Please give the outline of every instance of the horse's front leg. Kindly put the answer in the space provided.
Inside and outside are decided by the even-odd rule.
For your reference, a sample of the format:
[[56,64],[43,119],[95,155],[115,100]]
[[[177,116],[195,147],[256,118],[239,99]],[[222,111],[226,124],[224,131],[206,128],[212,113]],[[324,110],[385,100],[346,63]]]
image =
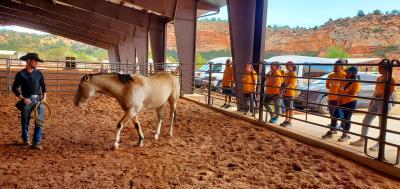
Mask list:
[[164,105],[156,109],[158,121],[156,132],[155,136],[155,140],[158,140],[161,130],[163,119],[163,111]]
[[116,133],[115,141],[113,145],[113,149],[116,150],[118,149],[120,138],[120,134],[122,129],[128,120],[129,120],[134,116],[136,116],[136,113],[133,111],[131,110],[127,110],[129,111],[126,111],[124,115],[119,122],[117,126]]
[[142,131],[140,123],[139,124],[138,116],[135,116],[132,120],[137,131],[139,135],[139,137],[138,146],[141,147],[143,146],[144,136],[144,135]]

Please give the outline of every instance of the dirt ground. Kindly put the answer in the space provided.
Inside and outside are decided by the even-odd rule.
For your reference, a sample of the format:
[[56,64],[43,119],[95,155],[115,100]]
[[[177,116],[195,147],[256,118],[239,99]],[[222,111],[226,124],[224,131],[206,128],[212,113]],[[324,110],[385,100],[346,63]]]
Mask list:
[[[177,113],[177,121],[172,139],[167,136],[168,125],[164,125],[160,139],[155,141],[156,114],[152,111],[141,113],[140,118],[145,136],[144,147],[140,148],[136,146],[138,135],[131,122],[122,131],[119,151],[111,151],[117,122],[123,114],[114,99],[103,97],[92,98],[82,110],[72,105],[72,96],[50,95],[49,101],[55,114],[51,123],[44,131],[43,151],[34,151],[20,145],[20,126],[14,97],[0,97],[0,188],[399,188],[400,182],[337,156],[327,151],[315,148],[244,121],[227,116],[184,100],[180,100]],[[166,108],[165,114],[166,120],[168,111]]]

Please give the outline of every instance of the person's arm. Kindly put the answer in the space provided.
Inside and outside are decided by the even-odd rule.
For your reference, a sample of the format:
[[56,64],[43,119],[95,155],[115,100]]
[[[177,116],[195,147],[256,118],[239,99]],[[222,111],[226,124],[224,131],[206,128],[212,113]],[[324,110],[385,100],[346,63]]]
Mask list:
[[44,79],[44,77],[45,76],[41,75],[40,84],[39,82],[42,92],[42,101],[46,101],[47,99],[47,91]]
[[326,89],[330,90],[328,89],[330,89],[330,85],[331,81],[329,79],[330,79],[328,75],[328,81],[327,79],[326,82]]
[[24,100],[24,98],[21,93],[20,89],[21,83],[21,78],[19,73],[18,72],[15,76],[14,81],[12,86],[12,90],[15,95],[22,100],[23,98]]
[[15,95],[21,100],[23,100],[25,104],[30,104],[32,103],[30,99],[29,98],[25,98],[22,94],[20,90],[22,79],[19,73],[17,73],[14,79],[13,85],[12,86],[12,90]]

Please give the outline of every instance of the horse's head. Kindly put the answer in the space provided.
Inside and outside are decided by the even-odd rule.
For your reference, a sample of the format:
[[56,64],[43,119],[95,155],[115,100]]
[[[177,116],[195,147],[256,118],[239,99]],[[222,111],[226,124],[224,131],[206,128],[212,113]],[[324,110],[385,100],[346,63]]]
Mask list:
[[88,74],[86,74],[81,80],[76,94],[74,99],[74,103],[75,105],[80,107],[86,102],[88,98],[92,96],[96,93],[96,89],[95,84],[94,86],[92,82],[91,84],[92,75]]

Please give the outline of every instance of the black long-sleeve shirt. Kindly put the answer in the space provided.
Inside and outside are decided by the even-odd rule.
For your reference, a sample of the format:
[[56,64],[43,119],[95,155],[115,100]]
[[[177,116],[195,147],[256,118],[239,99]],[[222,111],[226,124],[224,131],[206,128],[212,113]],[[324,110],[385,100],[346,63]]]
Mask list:
[[16,96],[18,96],[22,94],[23,97],[28,98],[32,95],[41,95],[41,94],[46,92],[46,88],[43,75],[40,71],[35,69],[30,73],[25,69],[23,69],[16,74],[12,88],[12,90]]

